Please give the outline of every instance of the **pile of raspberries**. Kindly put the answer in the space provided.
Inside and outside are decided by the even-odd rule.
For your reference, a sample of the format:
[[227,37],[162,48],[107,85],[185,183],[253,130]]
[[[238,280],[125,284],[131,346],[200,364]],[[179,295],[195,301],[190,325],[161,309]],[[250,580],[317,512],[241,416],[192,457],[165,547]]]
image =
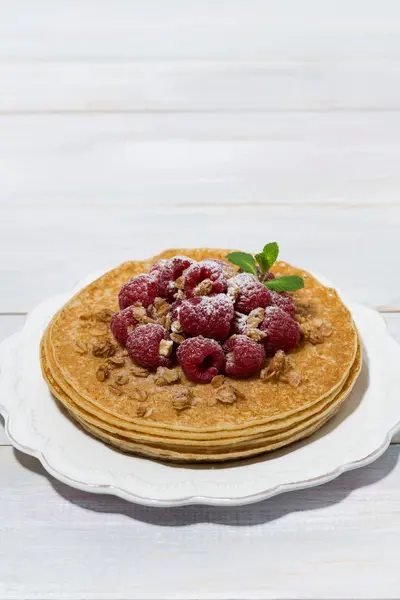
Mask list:
[[[111,330],[114,336],[136,362],[149,369],[164,367],[171,368],[178,362],[187,377],[194,382],[208,383],[217,375],[224,374],[230,377],[245,378],[258,374],[263,367],[267,356],[272,356],[279,350],[287,352],[296,347],[300,339],[300,328],[295,319],[295,305],[290,295],[268,290],[256,276],[246,273],[234,272],[228,264],[215,258],[197,262],[185,256],[175,256],[169,260],[163,259],[154,264],[148,273],[138,275],[126,283],[121,289],[118,297],[121,310],[113,315],[111,322]],[[161,301],[163,305],[163,315],[170,313],[166,327],[153,318]],[[273,273],[267,273],[263,280],[274,278]]]

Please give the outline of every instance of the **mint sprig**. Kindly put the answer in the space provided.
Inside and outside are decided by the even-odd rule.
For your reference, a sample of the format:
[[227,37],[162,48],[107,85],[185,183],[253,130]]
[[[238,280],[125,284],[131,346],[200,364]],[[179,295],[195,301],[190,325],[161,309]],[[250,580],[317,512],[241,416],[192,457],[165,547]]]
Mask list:
[[241,252],[232,252],[225,257],[233,264],[240,267],[244,272],[250,273],[257,276],[257,272],[256,263],[254,258],[252,254]]
[[281,276],[263,283],[268,289],[273,290],[279,292],[285,292],[289,291],[293,292],[303,288],[304,286],[304,280],[300,276],[296,275]]
[[255,257],[260,267],[261,271],[263,275],[270,270],[273,265],[277,259],[279,254],[279,247],[276,242],[272,242],[265,245],[262,252],[255,255]]
[[[225,257],[233,264],[241,268],[245,272],[257,276],[267,288],[279,292],[291,292],[296,291],[304,287],[304,281],[299,275],[290,275],[279,277],[265,282],[263,281],[264,276],[271,268],[278,258],[279,252],[279,247],[276,242],[272,242],[265,245],[262,251],[254,256],[251,254],[243,252],[232,252]],[[256,260],[261,273],[260,277],[257,268]]]

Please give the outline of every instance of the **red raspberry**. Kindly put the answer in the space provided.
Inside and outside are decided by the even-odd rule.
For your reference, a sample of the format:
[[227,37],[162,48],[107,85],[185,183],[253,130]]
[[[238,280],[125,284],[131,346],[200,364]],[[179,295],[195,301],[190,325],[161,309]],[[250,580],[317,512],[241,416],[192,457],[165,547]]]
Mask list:
[[265,351],[263,345],[258,343],[244,335],[238,335],[232,337],[226,341],[223,347],[227,353],[225,371],[228,376],[235,377],[249,377],[259,372],[262,368],[265,357]]
[[203,280],[208,279],[212,282],[212,293],[217,294],[226,292],[227,286],[227,278],[223,267],[212,260],[204,260],[204,261],[191,265],[185,275],[184,290],[188,298],[195,296],[195,292],[196,288]]
[[280,308],[272,306],[265,309],[265,317],[259,328],[268,335],[263,341],[268,354],[274,354],[279,350],[287,352],[296,347],[300,339],[300,328],[297,322],[291,318],[289,314]]
[[233,321],[232,319],[231,328],[231,332],[230,330],[231,335],[236,334],[243,334],[247,321],[247,315],[241,313],[237,311],[235,311]]
[[271,305],[276,306],[280,308],[286,312],[292,317],[294,317],[296,311],[295,304],[291,296],[284,292],[279,293],[270,289],[271,299]]
[[161,259],[152,265],[152,266],[149,271],[154,277],[158,282],[160,277],[160,276],[165,267],[169,261],[166,259]]
[[159,366],[172,367],[173,361],[169,358],[159,354],[159,345],[161,340],[169,338],[168,331],[160,325],[156,324],[145,324],[135,328],[126,341],[126,347],[129,354],[135,361],[144,366],[150,368],[156,368]]
[[233,266],[233,265],[224,261],[220,259],[206,259],[209,261],[213,262],[217,264],[223,268],[228,278],[235,276],[238,272]]
[[128,281],[121,289],[118,296],[120,308],[124,309],[136,302],[140,303],[146,308],[151,304],[158,295],[158,285],[156,280],[151,274],[141,274]]
[[111,320],[110,327],[112,332],[114,336],[118,341],[121,345],[125,345],[127,339],[129,335],[138,324],[138,322],[133,315],[131,307],[125,309],[114,314]]
[[275,279],[275,275],[272,272],[268,271],[269,272],[265,273],[262,279],[262,281],[266,282],[271,280]]
[[191,259],[184,256],[175,256],[164,265],[159,272],[160,295],[166,298],[169,302],[173,301],[178,290],[176,289],[175,281],[182,276],[183,272],[191,266],[195,262]]
[[248,314],[256,308],[264,308],[270,304],[270,291],[252,275],[247,273],[242,273],[229,280],[228,285],[231,286],[237,286],[240,288],[240,292],[236,301],[235,307],[237,311]]
[[182,301],[179,311],[179,320],[183,329],[187,334],[195,336],[200,335],[218,340],[226,339],[229,334],[231,323],[234,316],[234,311],[232,301],[224,294],[218,294],[212,297],[206,296],[195,297]]
[[181,343],[178,348],[177,355],[178,361],[187,377],[193,381],[201,383],[208,383],[225,368],[225,355],[220,345],[214,340],[198,336],[199,337],[190,338]]

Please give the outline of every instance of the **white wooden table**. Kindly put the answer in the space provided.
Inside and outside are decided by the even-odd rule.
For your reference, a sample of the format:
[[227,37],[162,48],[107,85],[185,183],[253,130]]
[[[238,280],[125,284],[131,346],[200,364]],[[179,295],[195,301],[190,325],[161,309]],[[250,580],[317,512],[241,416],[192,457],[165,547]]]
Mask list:
[[[112,0],[0,0],[0,338],[22,327],[25,314],[47,295],[70,288],[81,276],[132,257],[147,256],[170,246],[233,246],[256,250],[268,240],[278,239],[285,259],[326,275],[355,299],[384,311],[391,332],[400,340],[400,6],[397,0],[338,0],[329,3],[316,0]],[[49,477],[36,460],[14,451],[0,428],[0,598],[398,598],[400,591],[400,446],[393,444],[384,456],[369,467],[349,473],[322,487],[280,496],[257,505],[235,509],[192,507],[169,510],[142,508],[111,497],[91,495],[71,489]]]

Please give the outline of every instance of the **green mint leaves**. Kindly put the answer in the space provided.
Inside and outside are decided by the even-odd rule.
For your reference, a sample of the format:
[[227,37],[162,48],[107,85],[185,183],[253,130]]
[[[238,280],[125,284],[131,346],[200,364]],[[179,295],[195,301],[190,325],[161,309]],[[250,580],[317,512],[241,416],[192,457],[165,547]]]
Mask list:
[[252,254],[241,252],[232,252],[225,257],[233,264],[240,267],[244,272],[250,273],[257,276],[257,272],[256,263],[254,258]]
[[267,288],[278,292],[291,291],[296,291],[304,287],[304,280],[300,276],[294,275],[287,276],[283,276],[263,283]]
[[[264,284],[268,289],[280,292],[290,291],[291,292],[298,290],[304,287],[304,281],[300,276],[294,275],[282,276],[266,282],[262,281],[264,276],[271,268],[278,258],[279,251],[279,247],[276,242],[272,242],[265,245],[261,253],[256,254],[254,259],[252,254],[241,252],[232,252],[225,257],[233,264],[241,268],[245,272],[257,276]],[[261,273],[260,277],[257,268],[256,260]]]
[[276,261],[278,257],[279,251],[279,247],[276,242],[272,242],[265,245],[263,250],[261,253],[254,255],[260,267],[261,271],[263,275],[270,270],[270,269]]

